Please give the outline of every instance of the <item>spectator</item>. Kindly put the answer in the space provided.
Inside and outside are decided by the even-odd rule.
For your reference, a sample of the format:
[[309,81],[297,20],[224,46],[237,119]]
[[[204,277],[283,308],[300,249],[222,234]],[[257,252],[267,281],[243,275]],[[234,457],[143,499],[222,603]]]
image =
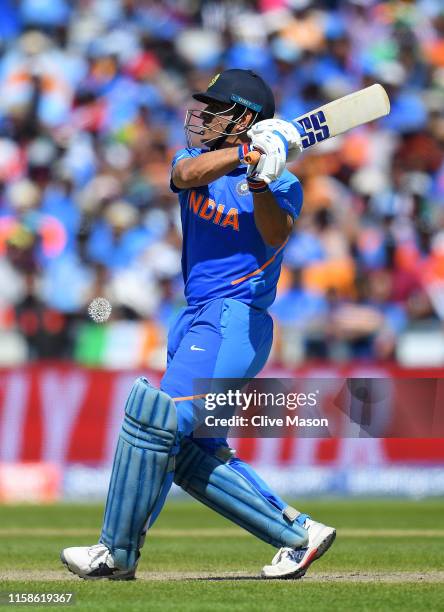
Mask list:
[[[116,308],[110,326],[127,318],[138,324],[145,318],[150,329],[149,353],[159,361],[169,320],[181,302],[179,211],[173,194],[169,192],[169,164],[175,149],[183,145],[182,119],[192,90],[202,89],[214,73],[229,67],[253,67],[273,84],[281,116],[292,117],[334,98],[379,80],[388,89],[393,109],[386,119],[332,140],[306,154],[292,170],[300,176],[306,194],[303,212],[288,246],[281,288],[273,313],[281,333],[281,349],[300,338],[301,356],[393,358],[399,336],[424,320],[439,329],[444,316],[442,249],[444,226],[444,136],[443,53],[444,13],[441,0],[420,0],[414,3],[346,0],[338,2],[298,0],[219,2],[134,2],[5,0],[0,27],[0,84],[3,94],[0,105],[0,329],[16,327],[27,339],[31,356],[74,356],[71,339],[78,334],[88,300],[100,292],[113,299]],[[100,332],[100,345],[105,346],[106,328]],[[97,350],[89,362],[98,363]]]

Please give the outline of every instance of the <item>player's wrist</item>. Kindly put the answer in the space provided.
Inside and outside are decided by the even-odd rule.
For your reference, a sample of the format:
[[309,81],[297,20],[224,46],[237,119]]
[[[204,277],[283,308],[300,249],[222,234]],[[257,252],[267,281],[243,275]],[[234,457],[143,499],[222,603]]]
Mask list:
[[243,143],[239,145],[238,146],[238,155],[239,163],[243,165],[248,165],[248,162],[245,161],[245,156],[253,150],[253,146],[251,144],[247,143]]
[[264,193],[268,191],[269,191],[269,186],[264,180],[260,179],[256,179],[251,177],[247,177],[247,182],[250,193]]

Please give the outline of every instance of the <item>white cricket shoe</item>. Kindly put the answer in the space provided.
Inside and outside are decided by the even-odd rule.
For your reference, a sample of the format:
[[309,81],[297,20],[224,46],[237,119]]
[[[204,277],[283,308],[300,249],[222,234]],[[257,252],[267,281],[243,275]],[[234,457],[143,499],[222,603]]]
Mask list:
[[261,574],[263,578],[272,579],[297,579],[303,577],[311,563],[322,556],[329,548],[332,544],[336,536],[336,530],[333,528],[307,518],[304,525],[308,532],[308,545],[300,549],[296,549],[285,547],[280,549],[272,560],[271,565],[264,566]]
[[131,580],[135,578],[136,566],[130,570],[121,570],[115,567],[114,560],[110,551],[104,544],[99,543],[95,545],[87,547],[71,547],[63,549],[60,556],[62,563],[73,573],[84,579],[101,579],[124,580]]

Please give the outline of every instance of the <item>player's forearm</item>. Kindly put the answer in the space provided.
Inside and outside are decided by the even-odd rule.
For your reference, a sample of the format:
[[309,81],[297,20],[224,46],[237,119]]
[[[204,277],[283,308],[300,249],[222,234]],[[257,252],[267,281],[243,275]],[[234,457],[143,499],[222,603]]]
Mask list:
[[204,153],[195,158],[189,158],[179,161],[174,168],[172,176],[174,185],[180,189],[187,189],[207,185],[212,182],[234,170],[239,165],[239,161],[238,146]]
[[293,226],[293,217],[280,208],[271,191],[267,191],[262,193],[253,194],[254,208],[254,217],[257,228],[266,244],[273,247],[279,247],[286,241],[292,230]]

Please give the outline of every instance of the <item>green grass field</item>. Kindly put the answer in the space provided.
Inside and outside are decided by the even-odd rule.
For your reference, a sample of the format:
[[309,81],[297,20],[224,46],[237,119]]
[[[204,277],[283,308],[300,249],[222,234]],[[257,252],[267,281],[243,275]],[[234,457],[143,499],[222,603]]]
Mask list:
[[[0,576],[2,592],[75,592],[74,609],[89,610],[205,611],[246,610],[252,611],[315,610],[343,611],[354,610],[444,610],[444,500],[424,501],[315,501],[297,504],[317,519],[337,527],[339,536],[330,551],[311,567],[304,579],[296,581],[266,581],[258,579],[261,566],[270,562],[275,550],[193,502],[170,502],[146,541],[137,580],[131,582],[83,581],[69,574],[59,562],[59,550],[65,546],[90,544],[96,542],[103,509],[96,506],[74,505],[0,507]],[[25,606],[0,606],[21,609]],[[32,609],[43,609],[33,604]]]

